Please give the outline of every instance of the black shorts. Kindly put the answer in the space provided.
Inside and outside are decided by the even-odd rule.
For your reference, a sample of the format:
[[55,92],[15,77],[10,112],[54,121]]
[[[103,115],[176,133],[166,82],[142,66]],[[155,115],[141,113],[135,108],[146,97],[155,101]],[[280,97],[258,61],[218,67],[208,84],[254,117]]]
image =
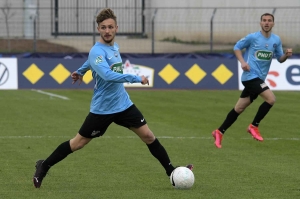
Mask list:
[[132,127],[137,128],[138,128],[146,124],[146,121],[142,114],[134,104],[127,109],[121,112],[112,114],[101,115],[99,114],[89,113],[79,131],[79,134],[84,137],[89,138],[93,138],[98,137],[103,135],[111,123],[113,122],[121,126],[128,128]]
[[242,83],[244,86],[245,87],[240,96],[240,98],[244,98],[250,96],[250,101],[252,102],[257,98],[259,94],[268,89],[270,89],[269,88],[265,82],[259,78],[257,78],[250,80],[246,81],[242,81]]

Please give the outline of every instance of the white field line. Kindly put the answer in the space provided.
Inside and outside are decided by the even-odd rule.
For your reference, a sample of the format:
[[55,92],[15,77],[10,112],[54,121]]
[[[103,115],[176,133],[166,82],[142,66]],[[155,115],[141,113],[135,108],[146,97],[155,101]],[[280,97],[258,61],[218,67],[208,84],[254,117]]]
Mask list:
[[52,97],[56,97],[64,100],[69,100],[69,98],[64,96],[59,95],[47,92],[40,90],[33,89],[31,90],[42,94],[48,95]]
[[[33,136],[27,135],[25,136],[0,136],[0,139],[31,139],[56,138],[70,138],[73,136],[65,136],[67,135],[59,136]],[[165,136],[157,136],[158,139],[194,139],[205,140],[209,140],[214,139],[211,137],[199,137],[195,136],[189,137],[183,137]],[[140,137],[136,136],[108,136],[104,135],[104,136],[100,138],[104,139],[137,139]],[[264,138],[264,140],[276,141],[277,140],[288,140],[299,141],[300,139],[300,138]],[[249,137],[250,138],[240,138],[243,139],[247,140],[250,139],[254,139]]]

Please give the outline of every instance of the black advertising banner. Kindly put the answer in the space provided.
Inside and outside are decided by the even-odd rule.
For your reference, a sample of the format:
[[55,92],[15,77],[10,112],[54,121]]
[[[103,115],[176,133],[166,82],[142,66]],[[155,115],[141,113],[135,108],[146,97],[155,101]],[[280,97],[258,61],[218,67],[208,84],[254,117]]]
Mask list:
[[[236,59],[228,59],[224,58],[216,59],[211,58],[209,59],[201,58],[197,59],[181,58],[128,58],[123,60],[123,72],[126,73],[138,75],[144,75],[148,77],[150,85],[148,86],[143,86],[140,84],[132,84],[124,83],[125,87],[164,89],[214,89],[219,90],[223,89],[228,90],[238,90],[238,64]],[[71,73],[80,67],[86,60],[85,58],[70,59],[52,58],[25,58],[27,59],[18,58],[18,88],[23,89],[61,89],[88,88],[93,88],[94,82],[90,71],[88,71],[84,77],[83,82],[80,86],[76,85],[72,85]]]

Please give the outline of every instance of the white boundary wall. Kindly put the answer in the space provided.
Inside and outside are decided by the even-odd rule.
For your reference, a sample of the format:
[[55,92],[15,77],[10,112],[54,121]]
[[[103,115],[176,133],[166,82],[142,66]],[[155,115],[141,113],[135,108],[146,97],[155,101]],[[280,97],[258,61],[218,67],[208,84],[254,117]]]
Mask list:
[[[279,35],[285,45],[294,45],[300,43],[300,19],[299,15],[300,11],[300,0],[241,0],[162,0],[146,0],[146,10],[144,14],[146,18],[146,33],[149,37],[152,31],[151,26],[151,19],[153,12],[153,8],[159,8],[157,14],[155,24],[155,37],[157,41],[169,37],[174,37],[185,41],[189,40],[193,41],[210,42],[210,20],[215,7],[219,7],[214,18],[214,43],[220,43],[224,42],[229,43],[233,43],[250,32],[254,32],[260,30],[259,21],[260,15],[266,12],[274,12],[273,8],[284,7],[284,9],[277,9],[275,13],[275,25],[273,32]],[[23,8],[24,0],[8,0],[12,8],[18,8],[20,9],[10,11],[14,13],[10,20],[9,27],[11,37],[21,37],[25,36],[26,30],[24,27],[24,11],[19,8]],[[51,36],[50,13],[50,1],[38,0],[25,0],[38,6],[42,14],[39,15],[38,36],[41,39],[54,38]],[[3,13],[0,11],[0,37],[6,37],[6,27]],[[80,0],[80,6],[91,7],[95,7],[96,0]],[[86,22],[90,19],[86,19],[86,21],[79,23],[91,26],[92,22]],[[0,0],[0,8],[4,5],[7,0]],[[124,6],[123,0],[114,0],[114,6],[117,1],[120,1],[120,5]],[[98,5],[104,5],[105,1],[97,0]],[[180,8],[180,12],[173,9],[166,9],[171,7],[174,8]],[[203,8],[191,10],[191,9],[182,10],[182,8]],[[251,7],[255,9],[242,9]],[[87,31],[92,27],[86,27]],[[74,7],[77,2],[74,0]],[[60,5],[64,2],[60,0]]]

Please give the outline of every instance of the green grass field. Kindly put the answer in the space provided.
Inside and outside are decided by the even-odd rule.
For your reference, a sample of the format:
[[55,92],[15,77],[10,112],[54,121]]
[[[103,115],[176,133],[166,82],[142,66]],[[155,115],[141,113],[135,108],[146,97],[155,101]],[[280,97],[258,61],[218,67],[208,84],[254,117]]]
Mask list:
[[214,147],[211,131],[217,128],[223,121],[229,110],[231,110],[239,96],[239,91],[166,91],[128,90],[132,100],[144,114],[149,126],[167,150],[174,165],[194,164],[195,185],[189,190],[175,190],[171,185],[169,180],[160,164],[150,153],[145,145],[131,131],[113,124],[102,138],[97,138],[83,149],[70,155],[66,159],[54,166],[46,177],[40,189],[35,189],[32,183],[35,161],[46,157],[61,143],[73,137],[77,132],[89,111],[89,107],[92,90],[48,90],[48,92],[68,97],[69,101],[28,90],[6,91],[0,90],[0,162],[0,199],[96,199],[100,198],[123,199],[196,199],[291,199],[300,198],[300,177],[299,172],[300,160],[299,107],[300,92],[275,92],[278,101],[261,123],[260,128],[262,135],[265,139],[262,143],[253,140],[250,135],[246,132],[246,128],[252,120],[262,100],[258,99],[244,112],[225,134],[221,150]]

